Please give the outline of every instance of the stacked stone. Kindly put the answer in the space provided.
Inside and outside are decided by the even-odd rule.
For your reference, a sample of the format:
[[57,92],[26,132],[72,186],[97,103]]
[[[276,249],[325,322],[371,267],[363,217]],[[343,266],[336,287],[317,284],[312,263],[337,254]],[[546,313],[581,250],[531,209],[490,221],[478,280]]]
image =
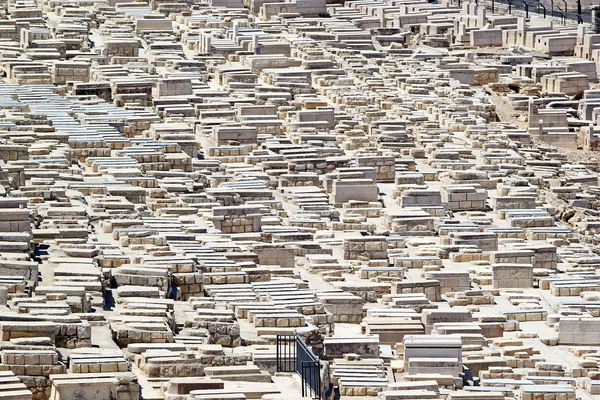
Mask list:
[[368,238],[346,239],[344,242],[344,259],[349,260],[367,261],[368,260],[387,260],[387,240],[383,237],[372,237]]
[[[599,390],[595,327],[599,314],[596,245],[600,224],[596,219],[598,175],[594,152],[598,145],[598,93],[589,86],[597,81],[598,25],[572,24],[537,15],[528,22],[513,3],[512,13],[489,13],[482,4],[355,2],[328,5],[324,0],[298,0],[287,3],[227,0],[146,3],[10,0],[3,6],[1,68],[6,78],[0,96],[0,358],[32,392],[24,395],[20,384],[6,391],[9,398],[64,399],[94,396],[105,399],[163,398],[172,400],[300,397],[292,378],[281,374],[283,357],[302,374],[293,355],[307,347],[319,360],[308,396],[340,392],[344,396],[435,399],[574,398],[575,389],[595,395]],[[565,365],[550,363],[555,351]]]

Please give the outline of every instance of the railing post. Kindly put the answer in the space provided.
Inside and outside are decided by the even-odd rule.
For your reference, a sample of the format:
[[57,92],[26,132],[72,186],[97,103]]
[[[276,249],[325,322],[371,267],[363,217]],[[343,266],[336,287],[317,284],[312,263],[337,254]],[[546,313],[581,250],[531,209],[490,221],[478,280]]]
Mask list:
[[287,370],[293,370],[294,366],[293,364],[292,364],[294,360],[291,353],[293,348],[294,343],[291,341],[292,337],[288,336],[286,336],[286,358],[288,361]]
[[539,3],[540,7],[541,6],[543,10],[543,17],[546,18],[546,8],[543,4]]
[[529,18],[529,7],[525,0],[522,0],[525,10],[526,16],[526,18]]
[[306,387],[304,373],[304,366],[305,365],[301,364],[301,371],[300,375],[301,377],[302,395],[303,398],[306,397]]
[[559,14],[561,19],[561,23],[564,25],[566,24],[565,21],[566,21],[564,16],[566,15],[564,14],[562,9],[557,4],[557,9],[558,9],[560,14]]
[[492,8],[491,9],[493,14],[495,11],[495,0],[491,0],[492,4]]
[[600,6],[596,5],[591,7],[591,17],[592,29],[592,33],[600,33],[600,19],[598,18],[598,14],[600,10]]

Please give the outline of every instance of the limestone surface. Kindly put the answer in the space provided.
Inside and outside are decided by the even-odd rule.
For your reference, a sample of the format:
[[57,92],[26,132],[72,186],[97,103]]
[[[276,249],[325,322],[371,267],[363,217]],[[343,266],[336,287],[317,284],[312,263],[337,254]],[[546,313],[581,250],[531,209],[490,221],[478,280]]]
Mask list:
[[600,87],[597,70],[600,60],[600,7],[595,0],[532,1],[492,0],[209,0],[0,0],[0,400],[339,400],[600,400]]

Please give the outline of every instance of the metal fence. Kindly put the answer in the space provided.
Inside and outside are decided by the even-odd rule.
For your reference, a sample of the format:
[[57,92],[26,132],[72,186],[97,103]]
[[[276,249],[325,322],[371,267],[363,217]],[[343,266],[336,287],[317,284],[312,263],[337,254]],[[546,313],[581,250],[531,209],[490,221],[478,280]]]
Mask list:
[[276,342],[276,362],[277,372],[295,372],[299,374],[301,378],[302,392],[302,397],[307,397],[311,396],[314,399],[321,399],[321,387],[320,364],[319,360],[298,335],[277,335]]
[[[527,17],[533,14],[545,18],[554,18],[565,25],[580,24],[584,24],[596,31],[600,28],[600,15],[588,9],[582,9],[581,0],[568,4],[566,0],[471,0],[495,13],[518,14]],[[470,0],[451,0],[451,2],[460,6],[464,2]]]

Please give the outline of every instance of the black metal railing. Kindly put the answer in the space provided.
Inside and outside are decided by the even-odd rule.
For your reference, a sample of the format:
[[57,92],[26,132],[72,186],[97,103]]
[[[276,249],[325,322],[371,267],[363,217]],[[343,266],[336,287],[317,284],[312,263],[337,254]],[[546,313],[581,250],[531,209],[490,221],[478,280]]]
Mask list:
[[302,391],[302,397],[307,397],[311,394],[314,399],[321,399],[321,385],[320,368],[320,364],[312,361],[305,361],[301,363]]
[[[560,18],[562,24],[566,24],[569,22],[575,22],[579,24],[584,24],[593,29],[597,27],[600,31],[600,26],[596,24],[596,17],[600,23],[599,15],[591,10],[583,10],[581,0],[576,0],[576,10],[570,11],[565,0],[487,0],[478,2],[493,12],[502,12],[501,10],[507,9],[508,14],[512,14],[514,10],[524,13],[527,18],[534,12],[537,14],[546,18],[547,16]],[[461,0],[451,0],[451,3],[460,5]]]
[[296,358],[297,360],[296,354],[297,348],[295,335],[277,335],[276,342],[276,368],[277,372],[297,372]]
[[277,372],[295,372],[300,375],[302,388],[302,397],[307,397],[311,396],[314,399],[321,399],[321,385],[320,362],[317,356],[310,350],[299,336],[295,335],[277,335],[276,342],[276,362]]

